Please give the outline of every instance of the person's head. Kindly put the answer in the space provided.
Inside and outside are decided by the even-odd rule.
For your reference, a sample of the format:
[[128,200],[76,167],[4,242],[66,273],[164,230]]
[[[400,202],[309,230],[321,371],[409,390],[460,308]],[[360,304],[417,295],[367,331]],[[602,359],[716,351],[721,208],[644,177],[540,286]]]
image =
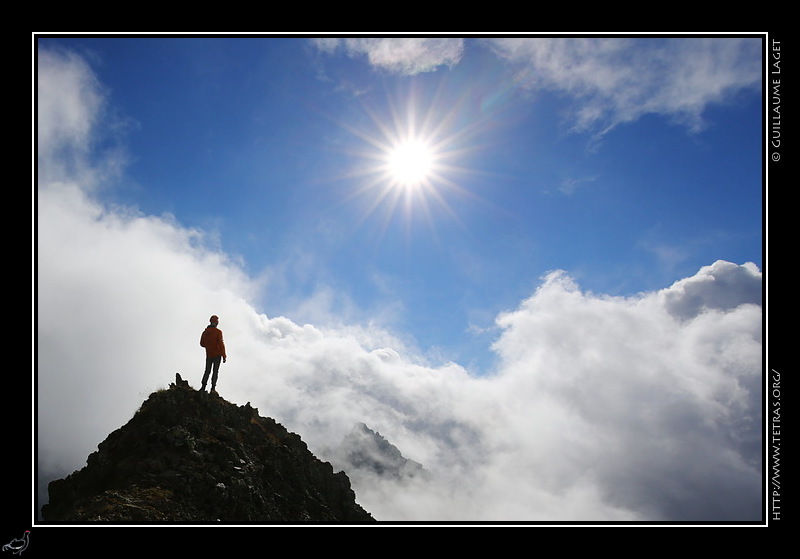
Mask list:
[[212,315],[209,320],[212,325],[217,325],[219,321],[219,317],[216,315]]

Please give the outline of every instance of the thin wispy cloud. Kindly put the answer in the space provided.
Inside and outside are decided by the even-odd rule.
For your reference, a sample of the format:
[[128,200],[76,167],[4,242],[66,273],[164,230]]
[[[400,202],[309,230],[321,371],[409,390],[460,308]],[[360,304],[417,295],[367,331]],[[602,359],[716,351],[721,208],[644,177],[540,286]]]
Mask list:
[[519,84],[530,89],[554,90],[579,100],[580,104],[572,110],[572,123],[579,130],[599,128],[605,130],[650,114],[668,115],[696,131],[705,125],[703,114],[709,105],[723,101],[743,88],[760,88],[761,68],[757,54],[760,50],[760,39],[716,38],[689,38],[682,40],[656,40],[645,44],[633,38],[573,38],[532,38],[486,39],[485,44],[512,67]]
[[371,66],[390,72],[411,75],[434,70],[441,66],[451,66],[458,63],[463,53],[464,40],[460,38],[333,38],[313,39],[314,44],[322,51],[333,55],[341,50],[351,57],[365,57]]

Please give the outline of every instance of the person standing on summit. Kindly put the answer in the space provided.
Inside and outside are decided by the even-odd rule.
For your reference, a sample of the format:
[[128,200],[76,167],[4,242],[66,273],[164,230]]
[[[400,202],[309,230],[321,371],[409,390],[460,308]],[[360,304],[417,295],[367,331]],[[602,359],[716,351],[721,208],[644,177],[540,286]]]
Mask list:
[[217,381],[220,361],[226,362],[226,351],[222,332],[218,327],[219,319],[217,315],[213,315],[209,318],[210,323],[203,332],[200,339],[200,346],[205,348],[206,352],[206,361],[204,375],[202,381],[201,391],[205,391],[209,375],[213,371],[211,378],[211,392],[215,392],[215,388]]

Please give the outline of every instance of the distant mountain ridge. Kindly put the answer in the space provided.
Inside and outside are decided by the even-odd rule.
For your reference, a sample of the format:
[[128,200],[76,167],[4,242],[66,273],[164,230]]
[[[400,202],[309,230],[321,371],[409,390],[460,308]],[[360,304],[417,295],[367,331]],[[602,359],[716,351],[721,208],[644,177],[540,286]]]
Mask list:
[[330,459],[336,466],[348,472],[352,478],[373,475],[386,479],[404,481],[416,478],[428,478],[429,474],[420,463],[404,457],[399,449],[391,443],[379,433],[370,429],[364,422],[358,422],[344,438],[339,446],[331,452]]
[[315,457],[298,435],[290,432],[272,419],[259,416],[258,410],[249,405],[238,406],[214,395],[192,389],[178,376],[170,388],[151,393],[128,423],[110,434],[88,458],[86,466],[63,479],[53,481],[48,485],[49,501],[42,509],[43,521],[58,523],[88,523],[99,522],[144,523],[371,523],[377,521],[357,503],[347,475]]

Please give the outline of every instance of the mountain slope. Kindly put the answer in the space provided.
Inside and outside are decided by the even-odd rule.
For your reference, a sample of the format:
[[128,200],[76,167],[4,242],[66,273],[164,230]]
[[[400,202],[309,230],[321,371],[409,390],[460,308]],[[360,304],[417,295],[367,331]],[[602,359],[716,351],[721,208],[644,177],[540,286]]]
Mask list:
[[357,503],[347,475],[343,472],[334,473],[332,465],[315,458],[301,438],[269,418],[259,417],[258,410],[249,406],[237,406],[219,397],[192,389],[179,379],[167,389],[152,393],[128,423],[110,434],[88,458],[86,467],[48,485],[50,502],[42,508],[42,517],[47,522],[83,522],[296,523],[303,522],[360,523],[375,522],[374,518]]
[[397,481],[411,480],[415,478],[428,479],[429,475],[422,465],[403,456],[400,450],[379,433],[372,430],[365,423],[357,423],[350,432],[344,438],[338,448],[331,452],[331,460],[337,467],[347,470],[352,479],[362,476],[376,476]]

